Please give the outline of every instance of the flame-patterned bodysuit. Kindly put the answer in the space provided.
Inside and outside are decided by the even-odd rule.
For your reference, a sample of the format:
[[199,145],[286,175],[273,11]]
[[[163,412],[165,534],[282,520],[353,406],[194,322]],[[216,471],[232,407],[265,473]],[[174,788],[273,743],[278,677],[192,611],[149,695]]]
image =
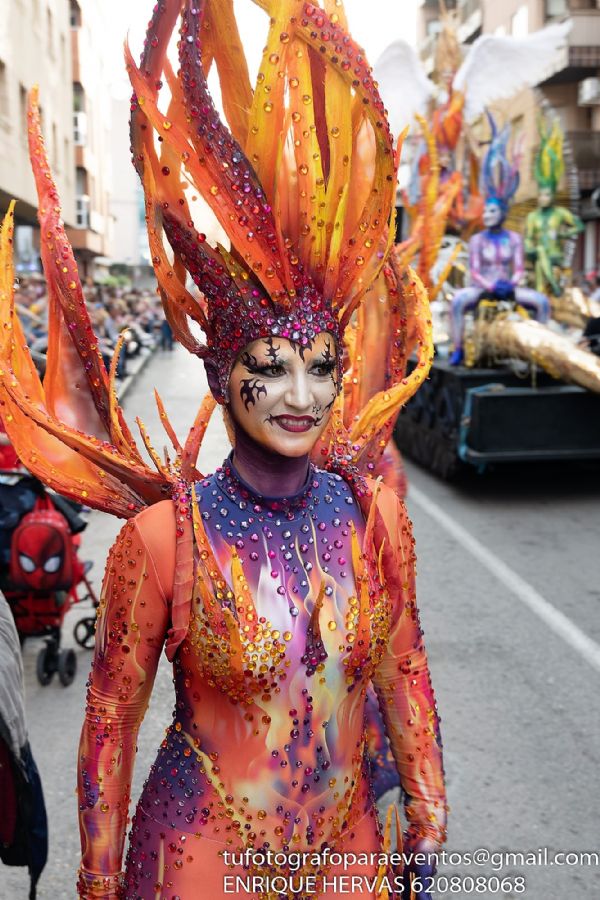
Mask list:
[[[294,877],[334,878],[336,868],[311,857],[327,846],[332,852],[378,852],[383,843],[370,788],[364,742],[364,697],[371,679],[376,689],[406,798],[406,814],[418,833],[444,841],[446,812],[440,733],[415,598],[413,538],[403,505],[389,488],[375,486],[367,522],[351,487],[340,476],[311,467],[303,492],[285,501],[256,497],[227,461],[216,474],[196,484],[191,497],[183,488],[176,507],[168,500],[151,507],[126,524],[111,552],[104,587],[80,756],[81,825],[84,849],[80,891],[87,897],[117,897],[137,730],[147,705],[163,644],[173,659],[176,700],[174,717],[144,788],[133,823],[125,870],[126,898],[182,898],[224,896],[224,876],[249,873],[226,865],[222,853],[246,848],[312,854]],[[176,562],[176,532],[191,515],[194,523],[192,589],[186,611],[172,609],[173,583],[190,584],[190,566]],[[283,869],[256,865],[249,871],[266,880]],[[348,871],[376,875],[377,859]],[[177,633],[177,623],[188,617],[185,634]],[[336,893],[326,881],[322,896]],[[267,889],[251,896],[271,896]]]

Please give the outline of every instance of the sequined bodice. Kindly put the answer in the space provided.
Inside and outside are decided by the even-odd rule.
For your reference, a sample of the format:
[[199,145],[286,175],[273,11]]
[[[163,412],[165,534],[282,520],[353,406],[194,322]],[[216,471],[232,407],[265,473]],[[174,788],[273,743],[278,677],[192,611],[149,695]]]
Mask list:
[[244,810],[251,833],[278,846],[307,846],[328,839],[341,829],[353,804],[353,815],[363,814],[369,803],[366,778],[362,775],[364,695],[369,678],[385,647],[384,635],[389,633],[389,603],[364,562],[365,521],[349,486],[340,476],[311,468],[302,493],[285,501],[257,498],[227,462],[213,476],[195,485],[194,513],[198,562],[190,629],[176,660],[176,689],[180,729],[172,732],[156,763],[157,789],[172,780],[173,790],[181,786],[181,763],[189,765],[189,751],[195,751],[204,762],[202,777],[182,777],[188,785],[182,816],[214,838],[229,827],[218,818],[222,805]]

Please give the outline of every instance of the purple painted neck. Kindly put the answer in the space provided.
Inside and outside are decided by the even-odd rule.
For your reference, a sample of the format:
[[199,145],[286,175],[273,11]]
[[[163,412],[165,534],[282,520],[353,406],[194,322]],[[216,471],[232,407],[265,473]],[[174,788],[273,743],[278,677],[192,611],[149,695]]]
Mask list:
[[266,449],[255,441],[235,422],[235,447],[233,457],[233,463],[240,476],[261,496],[271,498],[282,497],[293,497],[303,489],[308,476],[309,460],[308,455],[297,457],[288,457]]
[[492,240],[501,237],[506,234],[506,230],[504,227],[504,219],[502,222],[497,225],[490,227],[486,228],[485,231]]

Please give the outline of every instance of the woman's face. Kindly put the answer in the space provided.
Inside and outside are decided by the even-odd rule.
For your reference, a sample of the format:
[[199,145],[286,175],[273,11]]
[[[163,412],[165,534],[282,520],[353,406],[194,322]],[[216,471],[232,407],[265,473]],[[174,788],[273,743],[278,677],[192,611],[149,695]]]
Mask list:
[[493,201],[490,201],[485,204],[483,214],[483,223],[486,228],[494,228],[501,224],[502,218],[502,210],[498,203]]
[[286,339],[274,336],[256,340],[239,355],[232,370],[229,387],[230,410],[234,420],[244,431],[265,448],[288,457],[298,457],[309,453],[327,425],[337,393],[337,353],[334,339],[328,332],[321,332],[309,347],[303,347]]

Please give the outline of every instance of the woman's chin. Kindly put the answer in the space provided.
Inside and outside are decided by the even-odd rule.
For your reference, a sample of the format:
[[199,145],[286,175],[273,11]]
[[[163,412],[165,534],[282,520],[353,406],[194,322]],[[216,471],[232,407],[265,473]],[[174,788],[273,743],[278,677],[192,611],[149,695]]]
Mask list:
[[308,455],[312,450],[319,436],[320,432],[314,429],[306,433],[300,433],[286,432],[278,426],[274,425],[280,433],[273,433],[257,435],[258,441],[263,447],[271,452],[285,457],[296,458]]

